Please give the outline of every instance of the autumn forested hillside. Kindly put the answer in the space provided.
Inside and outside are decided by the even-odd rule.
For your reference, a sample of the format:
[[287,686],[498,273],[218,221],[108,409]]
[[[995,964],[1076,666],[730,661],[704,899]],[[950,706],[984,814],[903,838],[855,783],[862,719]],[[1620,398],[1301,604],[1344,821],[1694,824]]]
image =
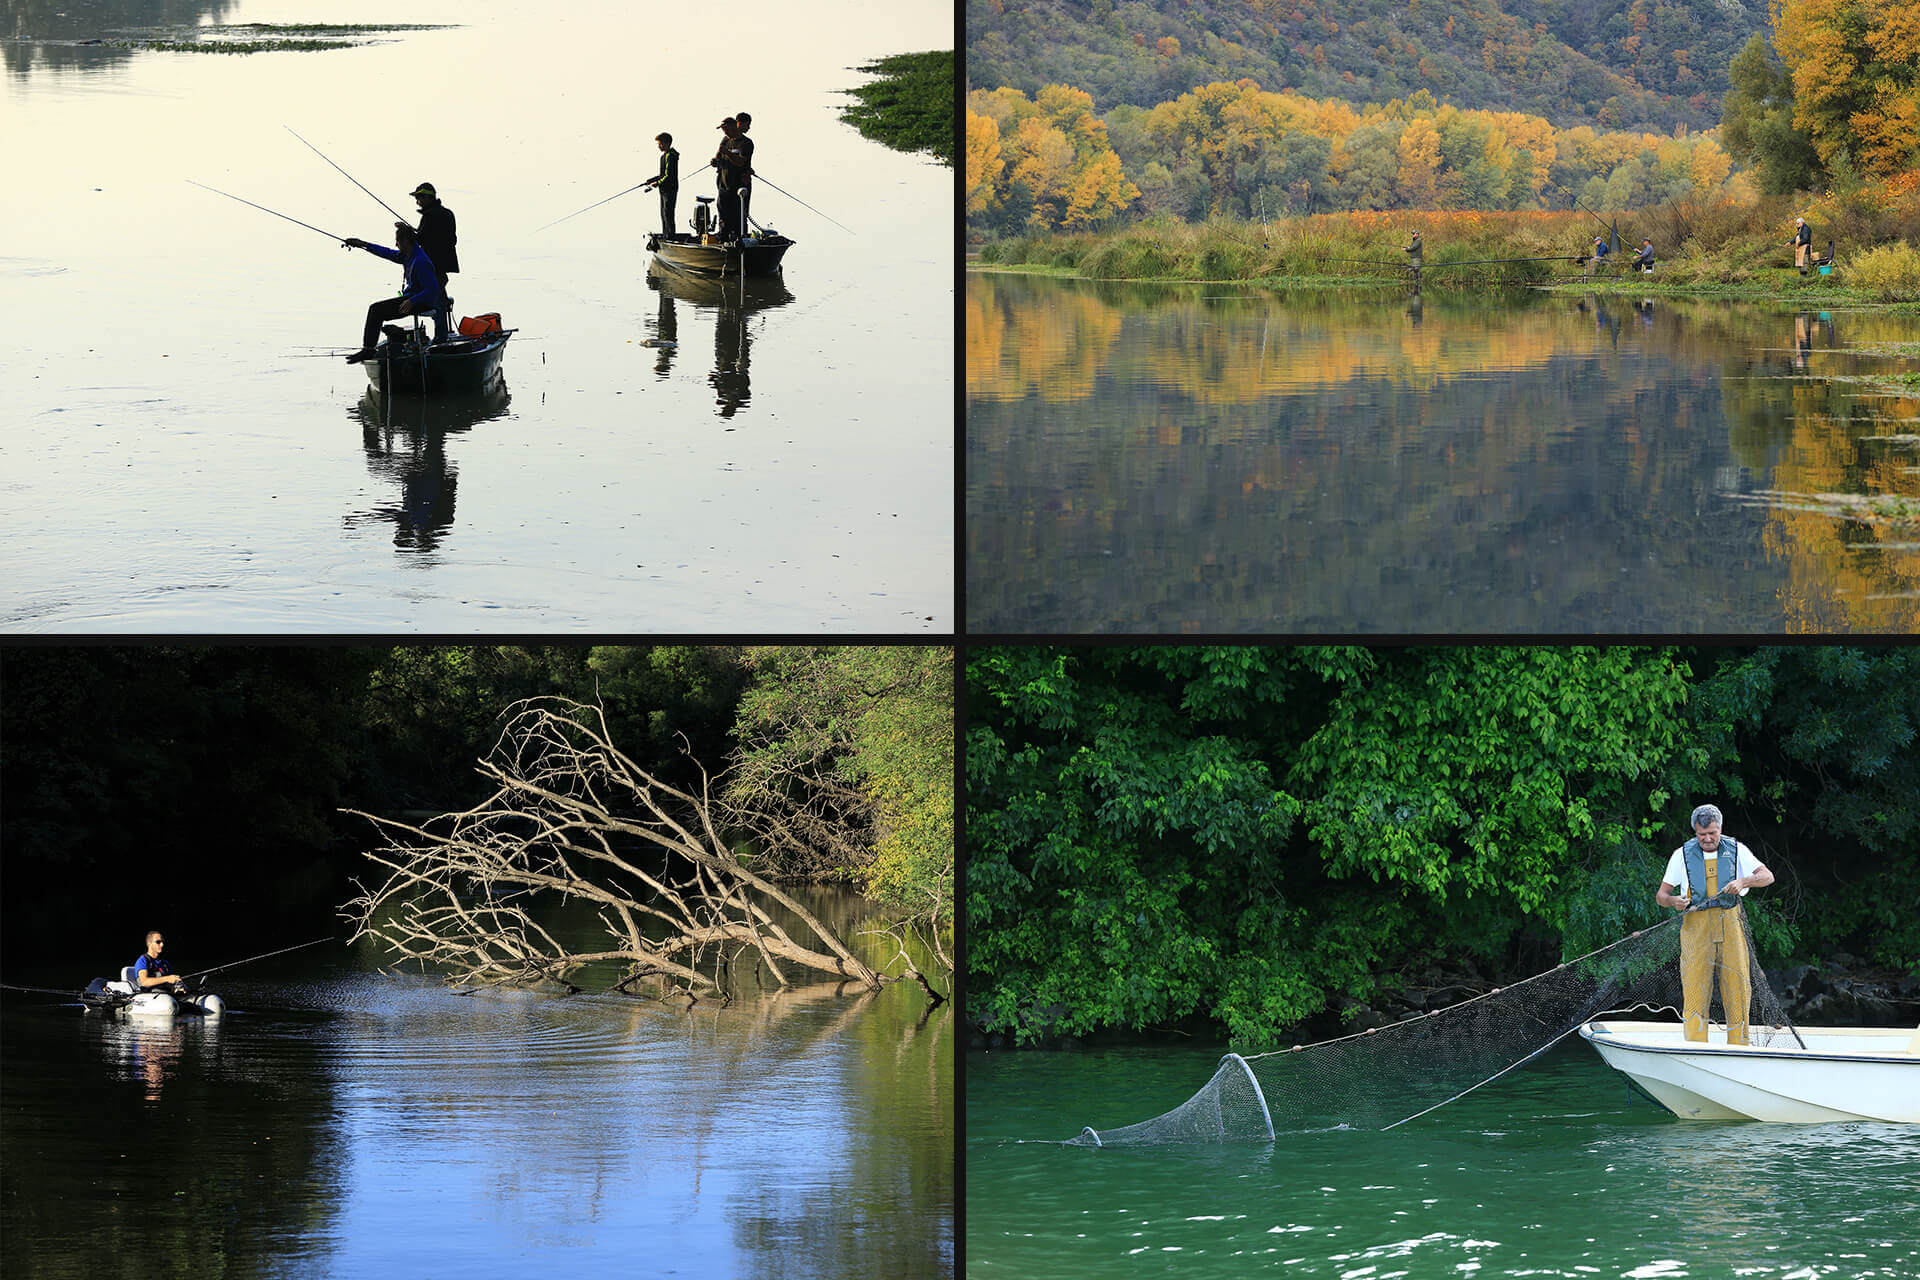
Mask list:
[[1069,84],[1091,93],[1098,113],[1123,104],[1149,108],[1205,83],[1253,79],[1266,91],[1294,90],[1307,97],[1382,103],[1424,89],[1454,106],[1536,114],[1562,128],[1577,125],[1669,133],[1679,124],[1695,130],[1717,125],[1731,59],[1768,18],[1762,0],[966,0],[969,87],[1013,87],[1033,96],[1047,84]]

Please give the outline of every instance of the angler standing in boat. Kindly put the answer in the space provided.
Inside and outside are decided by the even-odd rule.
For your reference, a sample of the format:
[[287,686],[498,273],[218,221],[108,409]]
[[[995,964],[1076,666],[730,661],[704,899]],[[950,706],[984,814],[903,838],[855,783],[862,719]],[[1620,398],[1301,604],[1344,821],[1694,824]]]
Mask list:
[[363,334],[362,349],[345,357],[349,363],[360,363],[376,355],[375,345],[382,322],[409,315],[431,315],[435,317],[435,340],[443,336],[446,297],[437,269],[422,248],[413,229],[403,222],[394,224],[396,249],[390,250],[354,237],[341,241],[343,247],[363,249],[377,256],[404,265],[404,283],[400,297],[379,300],[369,306]]
[[164,985],[172,985],[177,989],[182,979],[173,975],[167,962],[162,956],[165,940],[160,931],[150,931],[146,936],[146,950],[132,967],[138,989],[145,990]]
[[725,240],[739,239],[743,229],[740,206],[741,189],[748,166],[736,118],[728,117],[717,126],[725,134],[711,164],[716,171],[717,192],[720,215],[720,239]]
[[1697,806],[1689,819],[1696,835],[1673,852],[1655,898],[1659,905],[1684,913],[1681,923],[1681,976],[1685,1039],[1706,1042],[1706,1019],[1716,981],[1727,1022],[1727,1044],[1747,1044],[1751,997],[1750,958],[1739,894],[1748,888],[1772,885],[1774,874],[1731,837],[1721,834],[1722,814],[1715,805]]
[[740,184],[737,193],[739,208],[739,229],[742,236],[750,235],[751,225],[749,213],[752,190],[753,162],[755,143],[748,135],[753,117],[749,113],[739,112],[734,116],[738,132],[737,143],[742,156],[742,171],[739,176]]
[[451,274],[458,272],[456,223],[453,212],[438,199],[435,187],[431,183],[423,182],[412,193],[420,213],[417,235],[420,246],[433,264],[440,277],[442,288],[447,288]]
[[671,133],[657,134],[655,140],[661,152],[660,173],[642,184],[644,188],[657,189],[660,197],[661,233],[667,236],[675,235],[675,207],[678,185],[679,153],[672,145]]

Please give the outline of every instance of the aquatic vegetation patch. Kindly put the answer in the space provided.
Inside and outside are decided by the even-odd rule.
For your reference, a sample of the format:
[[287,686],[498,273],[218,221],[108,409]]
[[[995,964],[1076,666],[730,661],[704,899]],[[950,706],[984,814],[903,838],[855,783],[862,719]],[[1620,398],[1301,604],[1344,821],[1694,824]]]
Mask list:
[[444,24],[285,24],[253,23],[169,29],[166,33],[149,35],[131,34],[101,42],[109,46],[147,51],[230,54],[322,50],[351,48],[379,42],[373,38],[400,32],[451,29]]
[[1746,501],[1762,506],[1810,512],[1858,521],[1865,524],[1901,527],[1920,525],[1920,500],[1910,497],[1888,494],[1803,493],[1775,490],[1760,490],[1744,496]]
[[954,110],[955,54],[952,50],[890,55],[856,69],[879,77],[868,84],[844,91],[858,101],[841,109],[842,119],[867,137],[900,151],[930,153],[951,168],[955,155]]

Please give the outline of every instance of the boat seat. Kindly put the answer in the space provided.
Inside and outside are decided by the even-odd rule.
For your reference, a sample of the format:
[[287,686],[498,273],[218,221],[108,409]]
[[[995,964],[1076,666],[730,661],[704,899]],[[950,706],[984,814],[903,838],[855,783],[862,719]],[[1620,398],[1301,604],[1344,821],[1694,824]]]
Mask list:
[[[451,317],[454,300],[449,296],[445,296],[443,307],[430,314],[434,327],[432,342],[443,342],[447,338],[451,325]],[[413,316],[416,339],[419,334],[424,316],[417,313]]]

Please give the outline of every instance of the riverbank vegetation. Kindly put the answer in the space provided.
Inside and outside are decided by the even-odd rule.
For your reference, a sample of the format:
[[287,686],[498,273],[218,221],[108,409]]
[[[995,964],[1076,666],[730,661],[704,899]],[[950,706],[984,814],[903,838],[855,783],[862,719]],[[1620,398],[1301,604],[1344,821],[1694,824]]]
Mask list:
[[[163,917],[178,931],[215,928],[238,949],[247,929],[278,930],[289,914],[330,923],[375,834],[346,808],[412,821],[473,806],[490,793],[476,766],[500,741],[503,711],[526,699],[560,697],[597,706],[619,751],[664,785],[699,796],[707,773],[730,821],[721,834],[759,874],[780,883],[833,882],[860,890],[897,919],[936,936],[952,927],[952,652],[943,648],[453,645],[288,647],[104,646],[17,649],[7,654],[0,693],[0,825],[9,902],[33,909],[8,913],[4,946],[16,956],[99,937],[116,948]],[[809,859],[793,851],[829,829],[835,841]],[[776,850],[770,832],[783,832],[794,845]]]
[[1426,983],[1438,966],[1467,964],[1498,982],[1531,975],[1666,917],[1652,894],[1695,804],[1712,800],[1726,812],[1725,828],[1771,867],[1779,882],[1747,902],[1764,962],[1864,963],[1907,975],[1920,969],[1920,927],[1905,908],[1920,859],[1920,652],[1901,648],[1086,648],[976,647],[967,665],[968,990],[975,1023],[1018,1039],[1195,1022],[1251,1047],[1274,1044],[1285,1028]]
[[857,68],[878,78],[845,92],[857,100],[841,110],[842,119],[864,135],[900,151],[930,153],[950,168],[954,163],[956,147],[953,114],[956,55],[952,50],[891,55]]
[[[1425,287],[1564,282],[1645,292],[1701,290],[1806,299],[1920,301],[1920,198],[1920,174],[1800,201],[1774,196],[1745,203],[1689,199],[1600,220],[1582,211],[1334,213],[1260,223],[1225,218],[1192,224],[1165,219],[1100,233],[1038,233],[985,243],[977,253],[981,265],[1046,270],[1098,279],[1303,282],[1410,281],[1404,248],[1413,229],[1423,233]],[[1838,266],[1830,277],[1796,272],[1789,243],[1797,214],[1815,227],[1818,252],[1832,239]],[[1591,253],[1595,236],[1612,239],[1616,226],[1622,248],[1593,276],[1579,260]],[[1625,262],[1643,237],[1655,244],[1658,266],[1652,276],[1630,271]]]

